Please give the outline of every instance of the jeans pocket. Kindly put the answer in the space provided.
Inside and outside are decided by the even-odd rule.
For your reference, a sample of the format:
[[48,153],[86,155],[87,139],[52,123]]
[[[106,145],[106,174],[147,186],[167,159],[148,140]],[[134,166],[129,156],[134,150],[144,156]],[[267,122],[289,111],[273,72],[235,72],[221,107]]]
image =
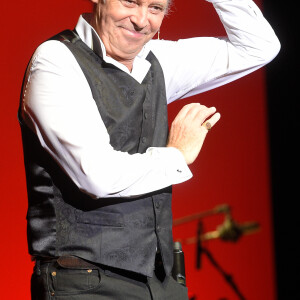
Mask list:
[[100,287],[101,278],[100,269],[74,269],[64,268],[60,266],[55,266],[49,269],[49,275],[51,280],[51,284],[52,288],[51,289],[55,295],[71,295],[91,293],[92,292]]

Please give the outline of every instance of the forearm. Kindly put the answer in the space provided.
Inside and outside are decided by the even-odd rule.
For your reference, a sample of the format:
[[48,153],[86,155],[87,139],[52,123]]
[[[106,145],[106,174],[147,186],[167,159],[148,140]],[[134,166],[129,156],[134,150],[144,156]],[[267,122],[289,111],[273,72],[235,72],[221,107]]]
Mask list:
[[213,2],[213,4],[224,26],[228,36],[223,38],[209,37],[199,37],[179,40],[175,42],[171,41],[151,41],[151,48],[160,61],[164,71],[166,84],[168,102],[198,94],[228,83],[252,72],[265,65],[275,57],[280,48],[279,42],[273,30],[256,5],[250,0],[221,0]]
[[[262,13],[255,3],[251,0],[205,0],[209,2],[212,2],[226,31],[230,47],[234,49],[233,51],[238,52],[241,57],[241,61],[233,61],[237,64],[244,62],[247,68],[247,63],[242,59],[246,56],[248,61],[253,64],[262,65],[267,63],[273,59],[277,54],[280,48],[279,42],[272,28],[268,22],[264,17]],[[229,71],[238,68],[234,65],[229,67]]]

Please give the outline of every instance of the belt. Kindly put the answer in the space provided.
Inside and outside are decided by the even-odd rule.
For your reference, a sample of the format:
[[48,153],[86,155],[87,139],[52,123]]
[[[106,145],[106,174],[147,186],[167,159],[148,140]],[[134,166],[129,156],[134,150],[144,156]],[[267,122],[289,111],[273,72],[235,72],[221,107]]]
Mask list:
[[60,257],[34,257],[33,260],[34,260],[41,265],[48,263],[55,262],[60,266],[64,268],[73,269],[84,269],[103,268],[98,264],[91,263],[81,258],[74,256],[62,256]]
[[73,256],[62,256],[58,258],[57,257],[56,262],[62,267],[72,269],[90,269],[96,268],[100,267],[87,261],[83,259]]
[[36,262],[36,267],[38,270],[40,266],[47,263],[56,262],[60,266],[64,268],[73,269],[98,269],[102,270],[105,274],[112,274],[112,276],[117,277],[113,275],[115,275],[131,279],[142,282],[147,282],[147,276],[130,271],[116,268],[100,264],[92,263],[85,260],[81,258],[74,256],[62,256],[57,258],[51,257],[35,257],[34,259]]

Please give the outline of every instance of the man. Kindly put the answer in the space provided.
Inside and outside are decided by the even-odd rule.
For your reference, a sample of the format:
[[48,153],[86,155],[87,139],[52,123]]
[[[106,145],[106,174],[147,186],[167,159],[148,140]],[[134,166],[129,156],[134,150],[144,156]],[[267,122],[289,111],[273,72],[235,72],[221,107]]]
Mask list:
[[274,58],[279,50],[279,43],[272,29],[252,0],[212,0],[228,34],[228,39],[200,38],[181,40],[177,42],[152,40],[159,29],[170,4],[167,0],[91,0],[94,4],[93,13],[81,15],[74,32],[65,31],[39,46],[31,60],[24,81],[19,115],[22,131],[29,203],[28,214],[28,237],[29,251],[36,261],[32,282],[32,299],[187,299],[187,290],[172,279],[172,236],[171,185],[187,181],[191,176],[188,167],[198,156],[207,133],[221,117],[214,107],[208,108],[196,103],[184,106],[173,122],[168,134],[167,103],[214,88],[243,76],[261,67]]

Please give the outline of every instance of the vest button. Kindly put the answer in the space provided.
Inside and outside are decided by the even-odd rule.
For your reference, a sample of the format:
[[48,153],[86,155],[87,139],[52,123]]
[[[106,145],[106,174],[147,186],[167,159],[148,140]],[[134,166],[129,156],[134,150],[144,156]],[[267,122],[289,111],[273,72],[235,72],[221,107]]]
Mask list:
[[158,210],[160,207],[160,202],[158,201],[156,203],[155,201],[155,206]]
[[147,119],[148,117],[148,113],[146,111],[144,114],[144,118]]
[[142,139],[142,143],[146,143],[147,140],[146,137],[143,137]]
[[161,229],[159,225],[156,227],[157,232],[159,232]]

